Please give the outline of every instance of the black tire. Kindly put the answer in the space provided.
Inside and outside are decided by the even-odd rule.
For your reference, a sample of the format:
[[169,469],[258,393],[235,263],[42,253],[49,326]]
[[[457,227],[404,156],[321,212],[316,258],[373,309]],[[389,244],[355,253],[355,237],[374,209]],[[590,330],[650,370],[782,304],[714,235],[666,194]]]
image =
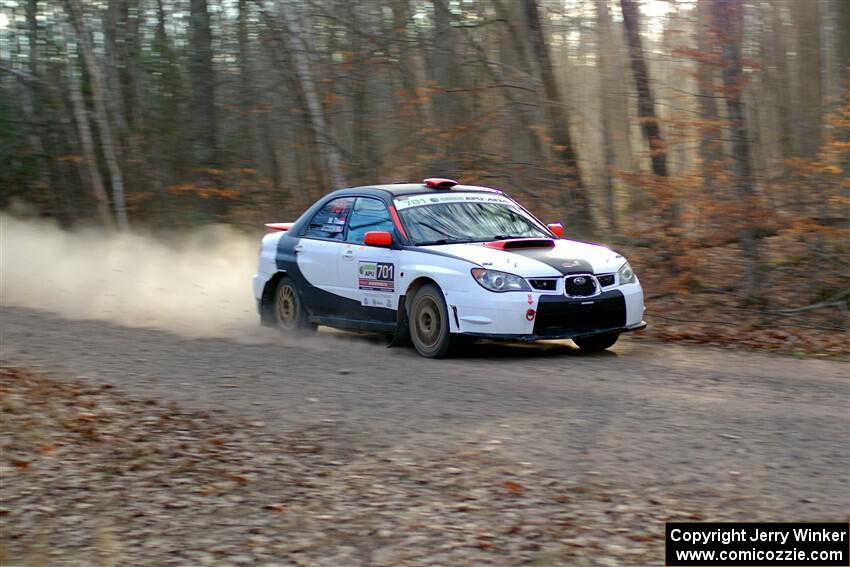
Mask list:
[[424,357],[437,359],[446,357],[451,351],[452,341],[446,304],[441,290],[435,284],[424,284],[414,295],[409,305],[408,314],[410,338],[417,352]]
[[292,335],[309,335],[316,331],[317,326],[309,321],[309,316],[303,304],[299,291],[290,277],[283,276],[279,281],[275,289],[273,307],[273,316],[275,325],[282,333]]
[[589,352],[595,352],[607,349],[615,344],[619,337],[619,333],[605,333],[607,334],[602,334],[571,339],[582,351]]

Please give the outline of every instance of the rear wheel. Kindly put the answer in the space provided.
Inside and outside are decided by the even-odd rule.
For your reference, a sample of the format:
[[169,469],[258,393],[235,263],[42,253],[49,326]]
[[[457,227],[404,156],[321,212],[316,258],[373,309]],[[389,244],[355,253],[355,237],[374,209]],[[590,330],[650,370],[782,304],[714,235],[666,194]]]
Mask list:
[[446,304],[440,289],[435,284],[425,284],[416,293],[411,301],[408,315],[409,321],[410,338],[419,354],[428,358],[442,358],[448,355],[452,345],[452,341]]
[[316,331],[316,325],[310,322],[299,293],[290,277],[283,277],[278,283],[274,298],[274,314],[276,326],[283,332],[287,334],[310,334]]
[[586,337],[574,338],[573,341],[582,351],[593,352],[604,350],[614,345],[618,339],[620,333],[607,333],[605,334],[595,335]]

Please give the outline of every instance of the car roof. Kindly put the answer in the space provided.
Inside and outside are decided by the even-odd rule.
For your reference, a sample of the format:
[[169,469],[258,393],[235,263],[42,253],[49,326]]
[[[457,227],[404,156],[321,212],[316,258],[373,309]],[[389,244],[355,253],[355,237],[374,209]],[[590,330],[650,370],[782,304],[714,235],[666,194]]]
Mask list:
[[481,186],[463,185],[456,185],[450,189],[445,189],[431,188],[422,183],[395,183],[391,184],[368,185],[337,190],[328,195],[337,197],[352,194],[369,194],[378,195],[382,193],[395,197],[420,194],[443,193],[448,193],[461,191],[466,192],[480,192],[501,194],[502,191],[495,189]]

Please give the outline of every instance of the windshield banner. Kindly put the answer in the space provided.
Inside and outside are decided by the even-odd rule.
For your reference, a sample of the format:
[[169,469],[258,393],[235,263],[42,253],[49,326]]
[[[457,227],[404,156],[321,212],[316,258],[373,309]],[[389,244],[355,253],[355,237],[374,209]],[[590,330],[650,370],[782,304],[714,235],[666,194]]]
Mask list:
[[400,197],[395,200],[396,209],[400,211],[408,208],[429,205],[460,202],[465,203],[473,202],[484,203],[494,203],[515,206],[515,203],[502,195],[485,193],[447,193],[443,194],[415,195],[407,197]]

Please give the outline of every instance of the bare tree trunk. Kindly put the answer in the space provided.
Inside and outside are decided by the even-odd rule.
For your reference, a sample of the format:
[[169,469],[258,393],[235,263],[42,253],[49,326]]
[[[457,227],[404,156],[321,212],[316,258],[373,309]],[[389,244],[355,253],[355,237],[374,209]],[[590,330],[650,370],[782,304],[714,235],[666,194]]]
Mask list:
[[667,177],[668,173],[666,151],[655,111],[655,104],[650,85],[649,75],[642,48],[638,10],[634,0],[620,0],[625,32],[629,48],[633,75],[638,95],[638,108],[642,131],[649,144],[652,170],[656,176]]
[[[292,40],[285,37],[275,16],[263,9],[266,36],[270,39],[265,42],[268,48],[268,54],[284,88],[278,88],[269,94],[281,108],[292,107],[298,110],[296,120],[298,128],[287,129],[287,136],[292,142],[288,146],[282,137],[281,146],[290,158],[285,167],[282,160],[278,160],[282,178],[284,168],[294,172],[295,183],[304,190],[297,197],[310,197],[314,199],[324,193],[327,188],[336,184],[328,181],[328,170],[321,154],[325,146],[313,126],[312,116],[308,108],[303,86],[298,77],[291,48]],[[298,152],[290,149],[299,146],[307,146],[306,159],[302,159]],[[263,122],[264,137],[268,138],[269,128]],[[304,138],[308,140],[308,144],[303,143]]]
[[[716,73],[714,63],[701,58],[697,63],[697,77],[699,93],[699,102],[702,120],[709,124],[701,127],[700,156],[702,161],[703,183],[703,189],[706,194],[712,191],[714,180],[712,169],[721,157],[720,139],[718,122],[718,112],[716,99],[715,78]],[[697,6],[698,29],[697,34],[697,49],[706,59],[714,48],[711,39],[711,25],[710,0],[699,0]]]
[[[412,99],[416,94],[417,85],[416,74],[414,70],[414,59],[411,55],[412,43],[408,36],[408,20],[410,16],[409,0],[394,0],[392,4],[393,22],[393,45],[392,49],[397,63],[396,68],[404,91]],[[428,118],[418,103],[414,103],[413,111],[417,123],[421,123]]]
[[[743,27],[743,11],[739,0],[713,0],[714,31],[722,42],[722,76],[728,117],[730,122],[730,128],[736,196],[742,208],[750,209],[755,195],[750,159],[750,152],[742,96],[744,84],[741,57],[741,42]],[[756,301],[760,296],[760,254],[753,227],[745,224],[740,231],[740,241],[745,260],[745,291],[749,300]]]
[[[524,46],[518,49],[513,40],[503,47],[500,61],[492,61],[488,59],[486,49],[474,38],[472,33],[464,33],[465,42],[476,52],[479,61],[494,84],[505,86],[499,90],[514,114],[515,125],[520,127],[526,134],[531,158],[538,159],[544,155],[540,139],[533,127],[535,122],[527,101],[521,100],[523,96],[514,94],[512,86],[502,69],[511,67],[525,69],[529,67]],[[517,145],[517,141],[512,137],[508,137],[507,144],[512,148]],[[501,5],[498,1],[495,5]],[[517,66],[516,61],[521,62]],[[506,9],[502,5],[502,10]]]
[[151,170],[143,165],[149,161],[142,149],[138,133],[144,126],[142,120],[142,99],[137,96],[138,82],[138,71],[136,61],[139,40],[138,35],[138,9],[137,0],[111,0],[106,11],[107,21],[104,26],[107,56],[106,63],[108,70],[104,75],[108,78],[106,90],[111,95],[107,101],[107,108],[114,125],[114,133],[115,149],[121,160],[123,177],[127,185],[131,185],[142,192],[146,189]]
[[169,64],[173,64],[173,56],[166,31],[165,22],[165,12],[162,0],[156,0],[157,10],[157,23],[154,40],[154,47],[160,51],[160,56],[165,58],[166,62]]
[[345,186],[345,180],[342,173],[338,150],[333,142],[310,68],[306,53],[307,49],[294,8],[286,2],[281,2],[281,10],[286,31],[286,38],[296,69],[303,92],[316,142],[319,146],[326,166],[329,180],[333,187],[338,188]]
[[613,183],[611,171],[614,167],[614,160],[612,130],[612,122],[610,114],[614,107],[613,94],[614,82],[611,75],[611,62],[608,58],[608,49],[611,42],[610,17],[607,6],[606,0],[596,0],[595,4],[597,20],[597,35],[598,69],[600,89],[601,140],[603,159],[603,180],[607,204],[609,234],[616,234],[618,230],[615,189]]
[[112,128],[107,114],[102,76],[96,60],[90,38],[83,22],[82,7],[77,4],[78,0],[64,0],[64,4],[74,28],[80,50],[90,81],[97,125],[101,142],[101,148],[110,176],[114,212],[117,225],[120,230],[129,230],[129,225],[126,208],[123,175],[115,151]]
[[775,57],[776,71],[776,80],[775,84],[779,89],[777,96],[777,111],[779,122],[779,135],[780,147],[783,158],[791,158],[795,152],[795,130],[792,126],[794,119],[792,113],[792,107],[793,101],[791,76],[788,70],[788,52],[784,21],[782,13],[782,2],[770,4],[772,12],[773,47],[772,51]]
[[29,82],[28,96],[24,101],[24,107],[30,127],[29,137],[33,152],[37,157],[37,172],[42,189],[50,189],[50,175],[43,137],[42,110],[42,100],[39,64],[40,55],[37,18],[38,0],[28,0],[26,7],[26,17],[28,32],[29,62],[29,72],[36,80]]
[[835,16],[835,23],[836,45],[835,54],[838,70],[838,93],[845,93],[850,86],[846,83],[850,78],[850,3],[846,0],[833,0]]
[[130,129],[134,131],[143,127],[142,121],[143,99],[141,95],[140,75],[137,57],[140,51],[141,38],[139,33],[141,10],[138,0],[120,0],[120,15],[123,21],[120,27],[123,33],[119,40],[118,46],[119,58],[119,78],[123,95],[123,106],[127,123]]
[[570,223],[579,233],[588,235],[593,232],[595,225],[586,188],[583,183],[578,163],[578,158],[571,140],[569,120],[559,93],[554,71],[541,26],[536,0],[524,0],[525,11],[530,41],[539,64],[546,100],[555,152],[566,168],[565,175],[567,183],[566,200],[562,200],[562,205],[570,216]]
[[632,124],[630,106],[631,82],[621,80],[623,76],[627,76],[631,65],[621,57],[625,50],[625,35],[623,31],[621,22],[610,21],[610,41],[608,45],[608,59],[612,68],[611,72],[613,81],[616,81],[612,93],[613,106],[610,110],[613,124],[612,137],[615,143],[615,155],[619,169],[630,171],[636,170],[632,146]]
[[[191,0],[191,62],[190,66],[191,88],[191,127],[194,158],[194,167],[204,169],[215,168],[218,164],[217,137],[217,122],[215,102],[215,84],[212,60],[212,40],[209,14],[206,0]],[[200,177],[204,182],[208,181],[209,174],[205,173]]]
[[126,135],[127,130],[126,111],[126,104],[124,86],[121,76],[124,66],[123,55],[127,14],[127,7],[126,0],[111,0],[105,11],[103,24],[104,36],[104,62],[102,74],[104,88],[112,95],[105,101],[107,109],[114,122],[116,144],[120,143],[122,134]]
[[[843,0],[835,0],[836,55],[838,71],[837,84],[838,82],[837,95],[839,107],[845,107],[850,101],[850,2]],[[843,161],[844,172],[850,171],[850,152],[847,152]],[[845,131],[841,139],[850,143],[850,132]],[[850,187],[844,194],[850,197]]]
[[492,4],[499,18],[508,31],[512,46],[517,58],[521,64],[520,67],[525,68],[529,62],[529,56],[527,50],[527,45],[522,32],[522,27],[517,20],[517,15],[522,15],[516,13],[518,7],[520,13],[522,8],[512,4],[509,8],[504,4],[503,0],[492,0]]
[[[57,88],[47,85],[44,90],[52,107],[54,108],[60,124],[66,147],[72,152],[81,151],[82,146],[74,127],[76,116],[74,110],[69,110],[62,92]],[[86,167],[86,155],[84,153],[83,158],[73,165],[69,164],[59,169],[66,170],[73,169],[77,175],[71,176],[64,176],[63,189],[63,199],[65,203],[66,213],[69,219],[76,219],[79,215],[79,193],[74,191],[75,186],[87,188],[87,181],[88,171]],[[96,201],[98,215],[105,211],[105,218],[100,217],[102,224],[107,227],[112,221],[108,204],[104,201],[101,209],[100,203]],[[60,68],[52,67],[52,85],[62,84]],[[57,142],[55,146],[60,147],[62,142]],[[77,183],[71,183],[72,176]],[[59,138],[59,133],[55,132],[56,137]],[[72,94],[72,89],[66,89]],[[106,199],[105,191],[102,196]],[[101,181],[101,191],[103,190]]]
[[803,2],[796,1],[792,4],[794,11],[794,18],[797,25],[798,54],[796,59],[799,84],[798,109],[800,136],[800,155],[804,157],[814,157],[820,149],[822,124],[822,61],[820,43],[820,24],[819,1]]
[[248,163],[259,164],[258,137],[257,133],[258,129],[257,117],[253,107],[257,104],[254,83],[252,61],[249,50],[248,25],[248,0],[238,0],[238,43],[240,91],[239,95],[242,148],[240,158]]
[[434,80],[438,90],[433,99],[436,124],[443,135],[438,152],[439,160],[435,166],[442,169],[442,174],[454,177],[458,172],[457,153],[459,146],[453,132],[458,126],[462,115],[462,110],[457,94],[450,91],[459,87],[458,67],[456,61],[455,31],[451,24],[451,13],[446,0],[433,0],[434,18],[434,52],[432,57]]
[[107,11],[109,22],[106,28],[115,28],[106,34],[108,41],[108,48],[111,53],[108,62],[114,66],[111,76],[114,86],[111,90],[114,99],[115,121],[126,137],[132,155],[130,159],[137,161],[143,159],[135,131],[143,127],[142,120],[143,99],[140,95],[140,81],[137,57],[140,50],[139,23],[140,14],[138,0],[112,0]]
[[80,140],[86,172],[97,207],[98,215],[104,227],[112,230],[115,226],[114,219],[109,207],[109,201],[98,166],[94,141],[84,101],[77,67],[73,59],[69,57],[67,66],[70,88],[70,95]]
[[[375,105],[372,99],[376,99],[375,86],[370,87],[369,75],[370,65],[361,64],[356,66],[351,75],[352,89],[352,143],[351,147],[354,154],[353,164],[355,171],[353,176],[356,183],[367,183],[374,179],[374,172],[378,161],[375,155],[375,145],[372,140],[372,130],[369,123],[370,109]],[[347,6],[349,19],[361,33],[352,34],[352,42],[349,48],[356,58],[362,61],[369,57],[370,44],[369,39],[380,36],[380,31],[374,29],[375,21],[380,21],[380,17],[375,12],[376,4],[372,2],[361,1],[355,6],[351,4]],[[364,33],[369,35],[364,42]]]

